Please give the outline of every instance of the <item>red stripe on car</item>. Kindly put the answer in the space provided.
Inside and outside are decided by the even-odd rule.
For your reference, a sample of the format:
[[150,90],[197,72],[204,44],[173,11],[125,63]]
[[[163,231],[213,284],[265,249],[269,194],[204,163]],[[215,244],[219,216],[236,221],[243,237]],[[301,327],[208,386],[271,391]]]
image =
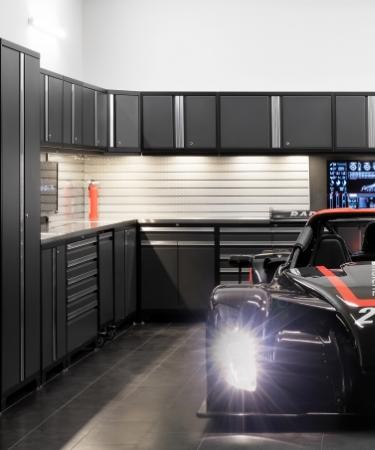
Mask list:
[[360,307],[369,306],[375,306],[375,298],[363,299],[357,297],[352,290],[348,287],[346,283],[332,271],[324,266],[317,266],[316,269],[323,275],[324,275],[336,290],[340,296],[342,300],[351,305]]

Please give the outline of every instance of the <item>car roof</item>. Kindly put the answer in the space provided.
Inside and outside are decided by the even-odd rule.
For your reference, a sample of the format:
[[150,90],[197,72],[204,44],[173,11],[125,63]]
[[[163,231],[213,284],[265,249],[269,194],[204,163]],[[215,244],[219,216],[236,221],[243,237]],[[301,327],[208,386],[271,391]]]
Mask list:
[[313,227],[319,222],[325,222],[329,220],[340,219],[346,219],[360,218],[371,217],[375,219],[375,209],[371,208],[356,209],[348,208],[337,208],[335,209],[326,209],[320,210],[314,213],[308,220],[307,225]]

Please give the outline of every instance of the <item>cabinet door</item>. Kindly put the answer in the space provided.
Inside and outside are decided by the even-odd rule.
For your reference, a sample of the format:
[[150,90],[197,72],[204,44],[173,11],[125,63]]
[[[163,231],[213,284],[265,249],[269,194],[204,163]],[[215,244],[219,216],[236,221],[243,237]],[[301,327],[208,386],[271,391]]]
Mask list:
[[121,322],[125,317],[125,293],[126,285],[125,262],[125,230],[119,230],[114,233],[114,284],[115,288],[114,295],[114,316],[115,322]]
[[174,135],[173,104],[173,96],[157,95],[153,96],[149,95],[145,95],[143,98],[143,145],[144,149],[174,149]]
[[108,123],[108,97],[106,93],[100,92],[96,92],[96,103],[97,101],[96,108],[97,112],[96,135],[96,146],[101,147],[107,147]]
[[270,98],[267,96],[221,96],[220,101],[220,122],[221,148],[230,150],[245,149],[269,149],[271,145],[271,127],[270,122],[271,118],[270,103]]
[[46,135],[45,110],[45,75],[41,73],[40,76],[40,137],[41,143],[44,143],[46,139]]
[[178,250],[178,269],[179,293],[181,302],[184,308],[193,311],[203,311],[207,310],[210,294],[215,285],[215,252],[213,246],[180,246]]
[[60,247],[42,250],[41,255],[41,299],[42,305],[41,309],[42,355],[42,368],[44,369],[65,356],[66,352],[66,283],[65,260],[65,246],[58,246]]
[[113,232],[99,234],[99,321],[100,327],[113,321],[114,317],[114,298],[113,253]]
[[48,81],[48,142],[58,144],[62,142],[62,129],[63,97],[63,80],[59,79],[49,76]]
[[312,96],[286,96],[282,97],[282,134],[283,148],[288,149],[327,149],[332,147],[332,137],[331,96]]
[[64,81],[63,84],[63,143],[70,146],[73,142],[72,129],[72,84],[68,82]]
[[94,147],[95,143],[95,91],[91,89],[83,87],[82,90],[82,108],[83,113],[82,118],[82,131],[83,135],[82,142],[84,146]]
[[125,230],[125,309],[126,317],[136,312],[137,306],[137,237],[137,233],[135,228],[130,228]]
[[368,145],[367,140],[367,98],[364,96],[336,96],[336,148],[349,148],[353,149],[360,148],[367,148]]
[[115,95],[115,146],[120,148],[139,149],[139,99],[138,95]]
[[78,145],[82,145],[83,141],[83,132],[82,128],[83,128],[82,120],[83,102],[83,90],[82,86],[78,85],[74,85],[73,101],[73,112],[74,116],[73,123],[73,140],[74,144]]
[[142,310],[171,310],[180,309],[181,305],[178,293],[177,254],[178,253],[177,246],[150,246],[146,245],[142,247],[142,271],[141,275],[142,283]]
[[39,78],[40,70],[39,59],[25,55],[25,109],[24,116],[25,120],[24,145],[24,273],[24,337],[25,341],[24,364],[24,375],[26,379],[40,370],[40,156],[39,115],[35,113],[39,100]]
[[185,148],[198,149],[211,149],[216,148],[216,96],[184,96],[184,124]]
[[20,75],[20,58],[19,53],[6,47],[1,47],[1,64],[2,142],[2,156],[1,171],[2,185],[6,187],[6,195],[2,195],[2,209],[1,256],[2,260],[1,269],[2,290],[1,313],[1,387],[3,393],[16,385],[20,380],[21,370],[20,285]]

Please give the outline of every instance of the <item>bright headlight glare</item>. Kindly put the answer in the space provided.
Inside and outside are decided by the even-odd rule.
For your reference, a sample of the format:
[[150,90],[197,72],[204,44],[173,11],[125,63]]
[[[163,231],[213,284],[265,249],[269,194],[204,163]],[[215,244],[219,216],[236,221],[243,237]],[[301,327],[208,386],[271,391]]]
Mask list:
[[217,362],[224,378],[228,384],[240,390],[255,391],[257,384],[257,344],[256,339],[247,332],[238,328],[224,331],[217,339],[215,352]]

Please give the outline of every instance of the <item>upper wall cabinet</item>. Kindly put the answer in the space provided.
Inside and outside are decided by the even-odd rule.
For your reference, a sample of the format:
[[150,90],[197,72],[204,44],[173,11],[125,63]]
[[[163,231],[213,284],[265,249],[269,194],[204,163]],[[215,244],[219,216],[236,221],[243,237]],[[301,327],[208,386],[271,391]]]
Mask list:
[[294,95],[292,96],[283,96],[281,100],[282,140],[282,148],[287,149],[295,149],[299,150],[308,149],[314,149],[318,150],[323,149],[332,149],[332,101],[330,95],[306,95],[304,96]]
[[269,96],[233,95],[222,95],[220,98],[220,128],[221,150],[231,152],[245,152],[250,149],[269,149],[271,146],[271,105]]
[[41,141],[52,145],[57,144],[61,144],[62,140],[62,130],[63,80],[59,78],[44,74],[41,74],[41,108],[42,117],[41,124]]
[[[113,150],[129,152],[140,152],[139,106],[139,95],[136,93],[132,94],[119,94],[113,95],[115,120],[114,118],[114,141],[111,145],[111,151]],[[148,138],[151,139],[152,135]]]
[[183,134],[184,138],[181,143],[183,144],[184,148],[192,150],[195,149],[201,150],[208,149],[216,149],[216,97],[208,95],[187,95],[179,99],[181,108],[181,101],[183,101],[184,107],[184,121],[180,123],[180,129],[183,125],[184,129],[179,131]]
[[95,91],[95,146],[100,147],[106,148],[108,144],[108,97],[107,93]]
[[142,99],[143,119],[142,137],[143,139],[143,149],[148,150],[170,150],[174,148],[174,142],[173,95],[144,95]]
[[368,116],[367,111],[368,105],[366,96],[355,95],[351,96],[340,96],[336,96],[336,148],[343,149],[363,149],[368,148]]
[[41,141],[44,146],[71,148],[79,147],[87,150],[107,148],[108,120],[108,104],[107,93],[88,86],[82,85],[64,77],[47,72],[42,72],[40,80],[41,98]]
[[95,136],[95,132],[96,122],[95,124],[96,116],[95,118],[96,113],[95,108],[96,108],[95,101],[95,91],[89,88],[83,87],[82,90],[82,143],[84,146],[93,147],[96,145]]
[[216,95],[152,95],[146,94],[142,96],[143,126],[142,130],[143,144],[143,149],[148,153],[176,150],[179,154],[198,153],[216,150],[217,145],[216,140]]

